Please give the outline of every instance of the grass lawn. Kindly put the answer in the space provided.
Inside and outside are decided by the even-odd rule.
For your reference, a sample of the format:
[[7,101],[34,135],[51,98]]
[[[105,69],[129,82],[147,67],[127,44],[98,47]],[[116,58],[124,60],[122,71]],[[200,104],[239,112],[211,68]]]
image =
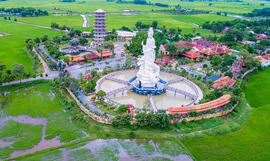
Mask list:
[[23,64],[26,68],[26,72],[30,71],[33,72],[32,68],[32,64],[31,60],[23,48],[25,47],[25,40],[28,38],[33,38],[40,37],[44,35],[49,35],[50,39],[57,35],[62,35],[62,33],[58,31],[36,27],[25,25],[13,22],[6,21],[0,20],[0,33],[6,33],[10,35],[8,35],[0,37],[1,46],[0,51],[0,59],[3,65],[4,63],[7,67],[7,69],[12,69],[12,64],[15,63]]
[[[270,88],[270,83],[268,82],[269,78],[270,68],[268,68],[254,75],[253,75],[249,81],[248,80],[247,86],[244,91],[246,95],[248,101],[253,107],[252,114],[248,121],[240,130],[224,135],[213,136],[209,136],[202,138],[183,140],[183,142],[188,148],[195,157],[199,160],[209,160],[213,161],[215,160],[219,161],[224,160],[270,160],[270,135],[269,137],[270,129],[270,121],[268,117],[270,114],[270,106],[268,97],[270,93],[270,90],[266,90]],[[255,89],[258,90],[254,93]]]
[[83,25],[83,19],[82,17],[78,15],[79,16],[50,16],[32,17],[17,17],[17,20],[23,22],[31,24],[35,24],[45,26],[51,26],[51,22],[54,22],[59,24],[59,26],[63,26],[65,25],[69,27],[79,27]]
[[270,104],[269,93],[270,95],[270,68],[266,68],[263,72],[260,72],[256,74],[249,79],[247,83],[247,86],[244,90],[247,100],[251,106],[255,108],[258,107],[268,104]]
[[[70,120],[68,115],[63,110],[63,108],[58,98],[57,98],[48,84],[38,84],[40,85],[31,86],[24,88],[18,88],[14,87],[2,89],[1,92],[5,91],[10,93],[5,97],[1,95],[0,102],[5,102],[5,105],[0,109],[3,111],[3,115],[8,116],[12,116],[27,115],[34,118],[47,118],[47,124],[45,134],[46,134],[45,139],[49,140],[56,137],[62,142],[69,142],[78,139],[82,138],[84,135],[81,129],[74,125]],[[11,151],[9,147],[0,148],[1,154],[0,156],[3,158],[2,154],[10,153],[16,150],[23,150],[28,149],[32,147],[39,142],[39,139],[41,139],[42,126],[37,125],[21,124],[13,121],[11,122],[6,122],[5,127],[4,125],[5,130],[1,131],[0,128],[0,139],[5,138],[12,136],[16,136],[15,142],[12,144],[13,148],[12,147]],[[31,143],[28,142],[29,138],[33,139]],[[4,155],[4,159],[5,157],[8,155]]]

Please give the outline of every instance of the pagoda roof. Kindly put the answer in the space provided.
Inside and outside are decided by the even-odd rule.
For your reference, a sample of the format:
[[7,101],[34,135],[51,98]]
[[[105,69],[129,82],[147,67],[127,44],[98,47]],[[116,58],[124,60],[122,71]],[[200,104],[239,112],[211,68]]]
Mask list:
[[101,9],[97,9],[99,10],[94,11],[94,13],[105,13],[105,11]]

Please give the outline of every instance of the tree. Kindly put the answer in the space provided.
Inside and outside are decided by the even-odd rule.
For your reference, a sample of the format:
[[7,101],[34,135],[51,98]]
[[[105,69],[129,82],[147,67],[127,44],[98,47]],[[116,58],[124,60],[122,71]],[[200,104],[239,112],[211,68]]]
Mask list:
[[144,126],[146,118],[147,118],[147,113],[145,112],[141,112],[137,114],[136,114],[135,118],[137,119],[137,124],[141,126]]
[[197,78],[199,80],[201,80],[202,76],[200,73]]
[[45,41],[49,40],[49,39],[48,35],[43,35],[45,36],[41,37],[42,42],[46,42]]
[[212,86],[213,82],[210,78],[207,82],[208,88],[210,88]]
[[234,95],[239,96],[241,93],[242,92],[241,88],[238,87],[233,89],[233,93]]
[[[6,65],[2,65],[2,63],[0,66],[0,84],[1,86],[3,82],[2,75],[2,71],[6,69]],[[1,63],[1,61],[0,62]]]
[[245,63],[248,69],[254,68],[255,67],[259,67],[261,63],[259,58],[256,58],[251,54],[245,51],[242,53],[243,59],[243,63]]
[[128,109],[126,105],[122,104],[124,105],[120,105],[119,107],[119,111],[124,112],[122,113],[127,112]]
[[231,72],[227,72],[226,71],[225,76],[230,76],[228,77],[233,78],[233,73]]
[[196,111],[196,109],[192,110],[191,109],[188,113],[189,116],[191,117],[195,117],[199,116],[199,112]]
[[65,75],[65,73],[63,72],[59,72],[59,76],[61,81],[62,79]]
[[131,66],[132,62],[132,58],[129,54],[128,56],[127,54],[125,62],[125,66],[127,67]]
[[96,95],[100,100],[101,103],[102,101],[106,94],[107,93],[102,90],[101,90],[97,92]]
[[177,52],[177,46],[174,44],[168,44],[167,47],[167,49],[166,49],[169,53],[170,54],[170,58],[172,58],[173,54],[176,54]]
[[39,42],[40,44],[40,38],[36,37],[34,40],[34,42],[38,44]]
[[266,46],[270,46],[270,40],[266,39],[262,39],[264,40],[261,40],[259,44],[265,48]]
[[57,36],[55,36],[53,40],[54,43],[59,44],[61,43],[61,37]]
[[156,29],[158,25],[158,21],[153,21],[151,26],[155,29]]
[[104,48],[110,50],[113,54],[114,52],[114,45],[112,41],[105,41],[103,44]]
[[79,84],[78,80],[73,77],[63,77],[63,80],[65,87],[68,87],[72,89],[80,87],[79,86]]
[[214,55],[211,60],[211,62],[210,62],[212,66],[219,66],[220,65],[222,61],[222,57],[218,55]]
[[25,66],[21,64],[13,63],[13,68],[12,72],[15,76],[19,77],[20,83],[21,85],[21,77],[22,75],[25,71]]
[[85,38],[80,38],[78,39],[80,44],[84,46],[87,42],[88,44],[88,40]]
[[26,46],[28,50],[32,50],[34,46],[34,41],[32,39],[28,41],[26,45]]
[[193,32],[195,35],[196,31],[196,28],[193,28]]
[[121,118],[121,123],[124,125],[130,124],[130,120],[131,122],[133,118],[131,115],[132,114],[123,114]]

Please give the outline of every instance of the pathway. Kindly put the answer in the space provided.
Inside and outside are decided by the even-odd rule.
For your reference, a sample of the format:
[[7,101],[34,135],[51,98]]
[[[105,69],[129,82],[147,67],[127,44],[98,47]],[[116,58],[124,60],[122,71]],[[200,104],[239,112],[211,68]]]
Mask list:
[[85,15],[81,14],[80,16],[82,17],[84,21],[82,27],[89,27],[90,26],[88,21]]
[[198,99],[197,98],[197,96],[185,91],[172,87],[168,86],[167,85],[166,90],[169,90],[174,92],[176,93],[174,94],[179,93],[185,96],[186,97],[188,97],[194,100]]
[[128,81],[120,79],[119,79],[112,77],[105,77],[105,79],[109,80],[120,83],[124,84],[128,84]]
[[156,112],[158,109],[155,102],[152,94],[150,93],[147,94],[147,95],[151,106],[154,112]]

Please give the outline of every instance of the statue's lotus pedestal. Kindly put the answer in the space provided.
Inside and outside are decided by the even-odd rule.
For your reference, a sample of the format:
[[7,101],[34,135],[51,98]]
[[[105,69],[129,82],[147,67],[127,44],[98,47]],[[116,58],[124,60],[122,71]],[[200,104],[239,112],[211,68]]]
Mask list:
[[158,82],[154,84],[144,84],[140,82],[137,78],[137,76],[132,77],[128,82],[128,86],[129,85],[133,86],[133,91],[141,95],[148,95],[146,94],[151,93],[153,95],[159,95],[164,92],[164,91],[168,84],[168,82],[160,78]]

